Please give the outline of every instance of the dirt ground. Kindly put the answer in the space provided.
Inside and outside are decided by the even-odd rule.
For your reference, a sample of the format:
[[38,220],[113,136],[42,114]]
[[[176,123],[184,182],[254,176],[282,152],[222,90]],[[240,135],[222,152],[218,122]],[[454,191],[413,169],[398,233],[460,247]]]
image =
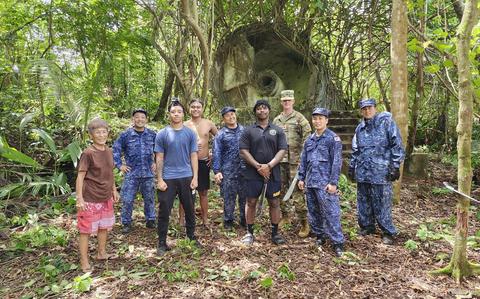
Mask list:
[[[347,239],[345,256],[340,259],[334,257],[330,245],[321,250],[314,246],[314,238],[301,239],[297,236],[298,226],[284,227],[282,231],[289,243],[278,247],[270,243],[268,217],[265,213],[258,227],[257,239],[253,246],[245,247],[239,242],[245,230],[237,227],[234,233],[224,232],[221,222],[222,209],[217,191],[212,191],[211,216],[212,222],[209,227],[197,226],[197,234],[204,247],[200,252],[185,242],[174,210],[168,243],[174,248],[162,258],[156,257],[156,231],[143,227],[141,201],[134,215],[136,219],[134,230],[127,236],[120,234],[121,226],[117,223],[109,237],[109,252],[115,255],[112,259],[103,262],[92,260],[94,267],[90,291],[78,294],[72,288],[57,292],[37,292],[50,283],[38,269],[39,260],[43,257],[60,256],[69,263],[77,263],[77,240],[73,214],[61,214],[58,218],[49,220],[72,233],[67,246],[48,247],[29,252],[2,251],[0,258],[1,295],[5,298],[33,297],[128,298],[308,298],[471,298],[480,295],[480,277],[470,277],[458,286],[451,277],[430,275],[429,271],[445,266],[450,259],[451,244],[437,234],[451,232],[455,224],[455,197],[451,194],[440,194],[431,191],[445,181],[455,182],[455,171],[441,164],[432,164],[429,179],[419,180],[405,177],[401,195],[401,203],[393,208],[394,220],[400,233],[394,246],[382,245],[379,234],[365,237],[357,236],[355,201],[351,203],[351,209],[344,209],[342,224]],[[468,257],[472,261],[480,264],[480,235],[475,246],[469,246]],[[469,236],[478,234],[480,224],[474,207],[470,220]],[[57,279],[69,281],[82,274],[77,268],[61,273]],[[406,240],[413,240],[418,248],[409,250],[405,244]],[[417,233],[422,226],[428,228],[428,232],[419,237]],[[91,257],[95,257],[95,243],[91,241]]]

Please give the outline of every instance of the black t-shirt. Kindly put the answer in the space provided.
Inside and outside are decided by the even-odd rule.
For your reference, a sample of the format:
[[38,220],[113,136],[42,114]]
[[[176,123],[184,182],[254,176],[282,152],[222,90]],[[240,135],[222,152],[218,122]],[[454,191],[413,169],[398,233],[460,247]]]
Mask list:
[[[256,123],[245,129],[241,136],[239,144],[239,149],[247,149],[256,161],[261,164],[265,164],[271,161],[280,150],[287,150],[287,143],[285,134],[283,129],[271,123],[264,129]],[[244,177],[249,180],[263,180],[263,178],[252,165],[247,164],[247,166],[243,172]],[[278,163],[272,170],[271,180],[276,181],[280,181],[280,168]]]

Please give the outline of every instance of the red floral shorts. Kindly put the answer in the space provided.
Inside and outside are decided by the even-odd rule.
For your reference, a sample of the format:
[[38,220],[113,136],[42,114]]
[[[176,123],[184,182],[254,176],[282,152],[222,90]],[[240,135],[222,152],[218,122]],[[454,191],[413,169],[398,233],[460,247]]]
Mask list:
[[113,205],[113,198],[103,202],[85,202],[85,210],[77,212],[77,226],[81,234],[96,234],[99,229],[104,229],[111,230],[115,222],[115,219]]

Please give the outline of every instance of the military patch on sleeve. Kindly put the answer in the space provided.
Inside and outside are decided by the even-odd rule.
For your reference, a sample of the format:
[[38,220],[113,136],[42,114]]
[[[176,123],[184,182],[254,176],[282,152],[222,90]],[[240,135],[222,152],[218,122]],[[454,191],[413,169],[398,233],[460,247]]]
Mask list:
[[275,197],[279,196],[281,192],[279,191],[275,193],[274,192],[273,197]]
[[340,137],[336,136],[334,138],[335,141],[341,141]]

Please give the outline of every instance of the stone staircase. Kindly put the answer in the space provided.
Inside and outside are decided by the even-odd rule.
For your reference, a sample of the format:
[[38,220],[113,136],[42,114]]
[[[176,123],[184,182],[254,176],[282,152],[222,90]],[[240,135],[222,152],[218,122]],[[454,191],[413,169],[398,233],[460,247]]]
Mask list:
[[352,151],[352,139],[354,135],[356,127],[360,121],[360,115],[355,111],[332,111],[329,118],[328,127],[333,131],[341,138],[343,147],[342,148],[342,153],[344,158],[349,158]]

